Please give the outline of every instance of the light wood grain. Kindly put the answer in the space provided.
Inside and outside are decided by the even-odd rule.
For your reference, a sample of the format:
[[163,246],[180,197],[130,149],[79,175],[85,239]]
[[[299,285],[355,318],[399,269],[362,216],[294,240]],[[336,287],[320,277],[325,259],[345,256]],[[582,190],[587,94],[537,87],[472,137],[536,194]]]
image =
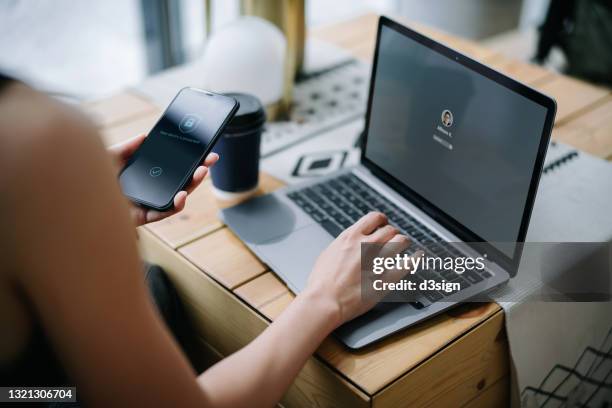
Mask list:
[[142,256],[146,261],[161,266],[169,276],[187,307],[188,312],[195,327],[197,334],[218,350],[221,355],[227,355],[237,349],[249,339],[250,335],[258,335],[266,326],[265,321],[253,317],[230,292],[156,237],[146,229],[139,229],[139,242]]
[[217,215],[219,208],[216,200],[211,188],[211,182],[209,178],[197,189],[189,195],[184,210],[180,213],[160,221],[147,225],[147,228],[153,232],[173,248],[177,248],[211,232],[222,227]]
[[610,90],[608,89],[589,84],[580,80],[561,75],[555,75],[552,79],[535,86],[538,90],[554,98],[557,103],[557,112],[555,122],[556,126],[561,125],[565,122],[587,111],[599,101],[603,100],[606,96],[610,94]]
[[295,297],[295,296],[281,280],[272,272],[266,272],[260,276],[237,288],[234,292],[239,296],[248,304],[264,316],[270,321],[275,320],[289,305]]
[[[335,341],[328,339],[319,348],[318,353],[330,364],[349,378],[370,394],[375,394],[405,373],[437,353],[444,347],[469,330],[477,326],[491,315],[501,309],[497,304],[488,304],[474,314],[455,315],[447,313],[436,316],[408,329],[402,331],[382,341],[355,352],[351,352]],[[458,356],[449,355],[448,363],[453,365],[453,358]],[[472,305],[467,305],[463,308],[471,311]]]
[[[351,351],[332,338],[327,339],[316,352],[320,357],[360,387],[370,394],[375,394],[410,370],[425,361],[455,339],[501,310],[495,303],[482,306],[467,304],[464,308],[440,315],[371,346],[358,351]],[[284,284],[273,273],[268,272],[236,289],[236,293],[255,309],[272,321],[279,316],[290,303],[294,296]],[[450,361],[453,355],[448,355]]]
[[[218,212],[220,208],[228,205],[227,202],[217,200],[214,195],[212,189],[212,183],[209,177],[205,182],[188,197],[187,203],[185,208],[181,213],[152,224],[147,225],[147,227],[173,248],[178,248],[222,227],[222,225],[218,218]],[[265,194],[281,187],[283,183],[277,179],[265,173],[261,173],[260,177],[258,191],[254,194]]]
[[373,59],[373,55],[375,50],[375,41],[369,41],[358,45],[353,46],[350,50],[353,57],[360,60],[368,63],[372,63]]
[[573,146],[579,149],[604,159],[612,160],[612,97],[608,97],[595,107],[556,128],[552,134],[555,139]]
[[497,57],[498,53],[473,41],[450,34],[442,30],[433,28],[426,25],[411,21],[404,18],[399,18],[398,21],[406,25],[414,30],[464,54],[478,61],[488,61]]
[[[350,52],[356,57],[371,63],[376,40],[376,33],[379,16],[373,13],[368,13],[361,16],[342,22],[314,28],[308,33],[314,37],[332,43]],[[497,56],[497,53],[472,41],[454,36],[443,31],[400,17],[394,19],[418,32],[461,52],[477,60],[486,61]]]
[[488,61],[488,65],[504,74],[513,78],[520,82],[532,85],[543,82],[554,77],[555,76],[554,72],[540,66],[520,61],[500,55],[498,55]]
[[84,103],[80,106],[94,121],[99,128],[106,128],[117,125],[123,122],[127,122],[139,116],[158,111],[154,104],[131,91],[126,90],[106,98]]
[[[351,53],[357,48],[366,47],[373,48],[376,38],[376,32],[378,19],[378,15],[372,13],[369,13],[347,20],[328,25],[321,26],[308,30],[309,37],[320,39],[335,45]],[[371,60],[371,55],[365,55],[364,60]]]
[[120,123],[120,124],[103,128],[101,131],[102,140],[107,147],[124,141],[143,133],[148,133],[157,121],[161,113],[160,111],[156,110],[129,121]]
[[441,29],[432,27],[424,24],[413,21],[405,17],[398,16],[392,19],[416,31],[464,54],[478,61],[487,61],[497,57],[498,53],[473,41],[450,34]]
[[[142,258],[149,262],[159,265],[166,271],[176,287],[180,297],[185,304],[197,336],[201,337],[221,355],[226,356],[245,346],[265,329],[267,322],[259,315],[250,309],[235,295],[209,277],[146,229],[142,228],[139,233]],[[304,407],[308,406],[325,407],[369,407],[369,397],[317,359],[313,357],[308,360],[295,381],[282,399],[282,404],[287,407]]]
[[475,398],[464,405],[463,408],[489,408],[493,407],[498,408],[510,407],[510,377],[506,376],[485,390]]
[[179,252],[192,262],[200,269],[208,274],[227,288],[233,289],[262,273],[267,269],[244,245],[229,229],[225,228],[180,248]]
[[[272,273],[268,272],[242,285],[235,290],[234,293],[241,297],[246,303],[259,310],[274,301],[289,293],[289,290],[285,284]],[[278,316],[274,316],[267,316],[272,320]]]
[[295,297],[294,293],[288,292],[266,304],[261,307],[260,312],[265,316],[272,320],[279,316],[289,305]]
[[475,329],[468,332],[457,340],[443,348],[438,346],[438,352],[378,394],[374,396],[373,407],[457,407],[473,399],[484,391],[488,387],[509,374],[508,346],[503,329],[504,325],[503,313],[498,311]]

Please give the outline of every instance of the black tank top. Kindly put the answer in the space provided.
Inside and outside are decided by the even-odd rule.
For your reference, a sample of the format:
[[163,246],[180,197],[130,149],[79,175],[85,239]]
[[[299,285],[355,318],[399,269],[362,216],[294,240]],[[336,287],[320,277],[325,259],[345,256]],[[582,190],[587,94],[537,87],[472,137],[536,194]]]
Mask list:
[[11,82],[14,81],[13,79],[9,77],[4,75],[0,72],[0,93],[3,89],[3,88]]
[[0,386],[75,386],[69,380],[48,339],[39,323],[35,321],[35,327],[28,342],[27,346],[16,359],[8,363],[0,364]]

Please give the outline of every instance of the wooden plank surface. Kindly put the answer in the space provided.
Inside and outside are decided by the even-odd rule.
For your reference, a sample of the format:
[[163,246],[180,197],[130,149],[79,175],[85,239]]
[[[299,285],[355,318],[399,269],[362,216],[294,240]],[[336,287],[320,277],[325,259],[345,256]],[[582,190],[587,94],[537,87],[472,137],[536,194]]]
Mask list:
[[[322,26],[309,30],[309,35],[336,45],[348,51],[358,58],[371,62],[376,40],[376,32],[379,16],[374,13],[368,13],[361,16],[338,23]],[[396,18],[397,21],[415,30],[465,54],[480,61],[486,61],[498,55],[496,52],[482,46],[473,41],[457,37],[440,30],[402,18]]]
[[573,146],[579,149],[604,159],[612,160],[612,96],[609,96],[596,106],[562,125],[555,128],[553,135],[555,139]]
[[153,232],[173,248],[177,248],[223,226],[217,217],[218,206],[212,191],[210,178],[208,178],[199,188],[189,195],[184,210],[179,214],[151,224],[148,224],[146,228]]
[[126,122],[121,122],[115,125],[103,128],[101,134],[104,144],[108,146],[119,143],[143,133],[148,133],[157,121],[161,113],[158,109],[156,109]]
[[[268,323],[258,314],[245,305],[239,298],[212,279],[145,228],[138,230],[142,257],[149,262],[159,265],[168,273],[185,305],[198,337],[203,338],[219,355],[226,356],[243,347],[264,330]],[[331,370],[317,358],[311,357],[307,361],[297,378],[282,399],[282,404],[287,407],[336,407],[341,406],[362,408],[369,407],[369,397],[341,376]]]
[[333,44],[347,51],[357,57],[367,61],[371,60],[374,45],[376,36],[376,25],[379,17],[371,12],[354,18],[333,24],[316,27],[308,31],[309,37],[316,38]]
[[566,76],[557,74],[551,79],[536,86],[538,90],[554,98],[557,103],[557,114],[555,120],[555,125],[558,126],[563,124],[569,120],[587,111],[605,98],[610,94],[610,90],[587,83],[583,81]]
[[437,347],[438,352],[378,394],[374,396],[373,407],[458,407],[476,398],[490,386],[509,374],[508,344],[505,336],[503,312],[498,311],[475,329],[470,331],[445,347]]
[[[209,177],[204,183],[188,197],[187,203],[185,208],[181,213],[158,222],[147,225],[148,228],[173,248],[177,248],[211,232],[222,227],[222,225],[218,218],[218,212],[221,207],[228,205],[227,202],[218,201],[213,194],[212,189],[212,183]],[[261,173],[258,190],[255,194],[265,194],[278,188],[283,185],[279,180],[265,173]]]
[[[272,272],[268,272],[237,288],[234,292],[250,305],[254,308],[260,311],[265,307],[276,300],[287,295],[292,299],[293,297],[285,284]],[[273,314],[269,315],[262,313],[270,320],[274,320],[279,314]]]
[[463,405],[463,408],[504,408],[510,406],[510,375],[504,377],[491,386],[487,388],[475,398]]
[[224,228],[216,233],[211,234],[180,248],[179,252],[205,272],[227,288],[233,289],[266,271],[266,266],[260,262],[228,228]]
[[487,64],[493,68],[515,79],[520,82],[532,85],[544,82],[551,79],[555,76],[554,72],[540,66],[520,61],[501,55],[497,55],[486,62]]
[[158,110],[153,104],[142,97],[131,91],[126,90],[109,97],[84,103],[81,107],[94,121],[99,128],[106,128],[130,121],[137,117],[152,113]]
[[486,62],[495,58],[499,55],[497,52],[481,45],[476,42],[447,33],[442,30],[433,28],[423,24],[418,23],[402,18],[397,18],[398,22],[403,23],[414,30],[464,54],[478,61]]
[[[357,351],[351,351],[332,338],[328,338],[321,346],[316,354],[369,394],[374,394],[421,363],[460,336],[499,311],[500,307],[495,304],[482,305],[467,305],[462,309],[451,311],[435,317],[375,344]],[[270,320],[275,320],[295,297],[274,273],[268,272],[235,289],[235,293]]]

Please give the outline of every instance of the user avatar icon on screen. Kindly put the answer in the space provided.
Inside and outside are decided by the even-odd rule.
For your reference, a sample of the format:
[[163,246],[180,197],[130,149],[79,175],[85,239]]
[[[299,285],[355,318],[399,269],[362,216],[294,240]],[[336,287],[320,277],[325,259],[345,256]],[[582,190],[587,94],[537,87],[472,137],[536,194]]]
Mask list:
[[442,122],[445,127],[451,127],[453,123],[453,116],[451,111],[447,109],[443,111],[441,117]]

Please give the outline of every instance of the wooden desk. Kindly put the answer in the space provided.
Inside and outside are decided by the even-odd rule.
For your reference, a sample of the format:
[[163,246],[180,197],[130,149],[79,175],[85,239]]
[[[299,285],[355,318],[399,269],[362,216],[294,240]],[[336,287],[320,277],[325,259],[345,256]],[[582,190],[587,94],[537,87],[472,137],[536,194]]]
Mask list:
[[[486,407],[506,405],[509,397],[509,370],[508,345],[505,337],[503,311],[495,304],[461,306],[359,351],[350,351],[332,338],[327,338],[306,365],[281,402],[286,406],[343,406],[352,407],[449,406]],[[185,211],[178,215],[139,230],[143,258],[163,266],[175,283],[188,309],[196,329],[194,338],[203,359],[212,362],[237,350],[247,344],[284,310],[294,297],[284,284],[239,241],[217,218],[218,205],[210,190],[210,181],[206,183],[189,198]],[[421,26],[411,25],[421,31],[555,97],[560,107],[554,134],[558,139],[603,157],[612,156],[612,98],[607,90],[556,74],[539,67],[512,60],[472,42]],[[109,144],[148,130],[159,113],[157,108],[128,91],[114,97],[88,105],[86,109],[95,113],[104,138]],[[314,30],[309,35],[343,46],[359,58],[371,59],[375,39],[376,15],[369,14],[348,21]],[[262,175],[260,192],[264,193],[280,187],[282,183],[268,175]]]

